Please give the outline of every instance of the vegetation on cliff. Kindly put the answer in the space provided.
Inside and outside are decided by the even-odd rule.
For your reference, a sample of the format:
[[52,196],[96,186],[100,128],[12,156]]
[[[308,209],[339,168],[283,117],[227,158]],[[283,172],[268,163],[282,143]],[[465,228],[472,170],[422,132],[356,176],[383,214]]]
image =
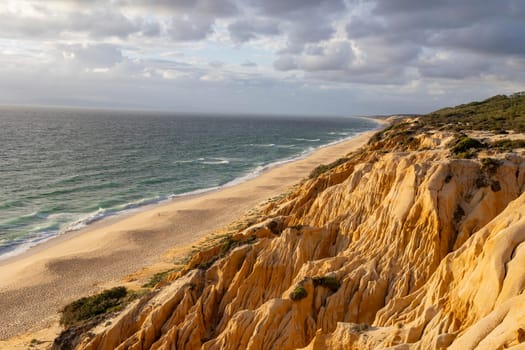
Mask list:
[[473,102],[453,107],[445,108],[431,113],[425,116],[425,123],[427,127],[436,128],[443,128],[455,130],[484,130],[493,131],[497,133],[512,130],[519,132],[525,132],[525,92],[520,92],[509,96],[503,95],[499,95],[492,97],[480,102]]
[[66,326],[74,325],[82,321],[85,321],[106,313],[120,309],[129,301],[130,294],[125,287],[120,286],[109,289],[95,295],[79,299],[67,305],[63,308],[60,323]]
[[369,142],[369,150],[387,152],[410,151],[425,149],[425,145],[421,145],[422,140],[438,133],[447,132],[452,138],[448,145],[453,157],[467,159],[476,157],[480,150],[488,150],[494,153],[499,153],[525,147],[525,136],[521,135],[519,139],[513,137],[525,132],[525,93],[516,93],[510,96],[500,95],[492,97],[480,102],[474,102],[453,107],[446,108],[424,115],[393,121],[392,125],[373,136]]

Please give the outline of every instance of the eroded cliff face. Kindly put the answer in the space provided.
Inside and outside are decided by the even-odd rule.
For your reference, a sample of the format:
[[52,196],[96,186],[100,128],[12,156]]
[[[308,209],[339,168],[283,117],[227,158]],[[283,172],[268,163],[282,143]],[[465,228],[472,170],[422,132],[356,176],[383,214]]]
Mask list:
[[100,326],[82,340],[79,349],[372,349],[393,347],[397,349],[474,348],[494,349],[521,344],[525,339],[525,197],[522,193],[525,182],[525,159],[515,154],[500,154],[497,166],[486,167],[478,160],[451,158],[445,146],[451,139],[447,133],[434,133],[414,139],[412,149],[384,151],[373,144],[349,157],[347,162],[313,179],[307,180],[287,197],[268,206],[263,220],[231,237],[236,247],[228,251],[220,246],[198,254],[184,271],[172,275],[164,285],[132,305],[106,326]]

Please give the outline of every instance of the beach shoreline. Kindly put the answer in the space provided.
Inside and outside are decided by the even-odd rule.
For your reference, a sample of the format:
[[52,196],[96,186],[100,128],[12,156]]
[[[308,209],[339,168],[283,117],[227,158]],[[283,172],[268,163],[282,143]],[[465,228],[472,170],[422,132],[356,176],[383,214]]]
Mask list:
[[[140,212],[149,210],[157,206],[168,204],[180,200],[194,198],[235,186],[251,180],[277,167],[307,158],[314,153],[324,148],[333,146],[353,139],[358,137],[363,133],[361,133],[348,137],[326,144],[320,146],[304,154],[295,157],[274,162],[264,166],[260,170],[251,172],[220,186],[200,189],[193,191],[170,196],[148,204],[142,205],[106,216],[89,223],[80,228],[67,230],[59,233],[26,248],[22,247],[21,251],[14,254],[8,252],[4,256],[0,255],[0,267],[17,261],[44,250],[55,244],[71,238],[92,229],[102,227],[124,219]],[[385,125],[390,124],[386,120],[387,116],[379,116],[375,117],[352,117],[357,118],[370,120],[378,124],[377,128],[365,132],[375,132]]]
[[322,147],[305,157],[266,169],[255,177],[234,185],[196,194],[177,197],[165,202],[143,207],[138,210],[95,222],[82,229],[64,234],[38,245],[19,255],[0,261],[0,275],[4,276],[0,284],[0,308],[4,311],[0,317],[0,339],[7,339],[25,332],[32,332],[47,328],[56,332],[58,316],[57,312],[63,305],[77,298],[121,282],[130,276],[151,266],[168,266],[173,255],[167,257],[164,253],[178,246],[180,254],[188,253],[194,243],[239,218],[248,210],[265,200],[283,193],[308,175],[315,166],[336,160],[366,143],[377,129],[335,144]]
[[[160,193],[153,197],[145,197],[122,203],[118,206],[102,207],[97,206],[98,210],[89,212],[78,212],[83,214],[75,216],[66,211],[65,213],[57,212],[50,214],[46,212],[35,211],[27,216],[37,216],[40,220],[46,216],[55,217],[62,215],[69,215],[73,216],[70,221],[62,221],[59,228],[47,230],[43,233],[18,239],[0,246],[0,266],[10,262],[29,251],[33,252],[48,241],[55,242],[57,237],[65,235],[69,236],[76,232],[89,228],[100,222],[106,223],[115,218],[119,219],[128,215],[183,197],[204,194],[236,185],[254,178],[274,167],[308,157],[312,153],[319,149],[351,139],[359,135],[362,131],[335,140],[303,149],[300,153],[293,154],[266,164],[258,165],[244,173],[239,173],[236,177],[221,184],[214,184],[209,187],[203,187],[180,193]],[[351,119],[361,119],[371,121],[380,126],[384,118],[359,116]],[[112,193],[107,193],[105,197],[102,193],[102,198],[112,198]]]

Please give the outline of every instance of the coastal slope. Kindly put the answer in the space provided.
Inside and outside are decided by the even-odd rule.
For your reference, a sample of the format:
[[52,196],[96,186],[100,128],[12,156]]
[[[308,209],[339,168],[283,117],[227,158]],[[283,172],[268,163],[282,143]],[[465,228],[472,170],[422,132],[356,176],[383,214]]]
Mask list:
[[[373,349],[384,348],[407,349],[480,349],[521,348],[525,339],[525,195],[522,190],[525,183],[525,136],[517,123],[506,130],[495,132],[492,123],[483,122],[474,128],[457,127],[457,123],[447,123],[441,112],[434,115],[398,120],[390,127],[375,135],[365,147],[328,166],[320,167],[284,198],[268,203],[258,221],[227,237],[222,244],[196,254],[184,269],[170,275],[153,290],[110,320],[93,329],[86,335],[77,335],[71,330],[55,342],[56,348],[68,341],[79,349],[328,349]],[[502,96],[473,105],[466,118],[481,118],[481,109],[504,101],[504,106],[525,106],[523,94]]]

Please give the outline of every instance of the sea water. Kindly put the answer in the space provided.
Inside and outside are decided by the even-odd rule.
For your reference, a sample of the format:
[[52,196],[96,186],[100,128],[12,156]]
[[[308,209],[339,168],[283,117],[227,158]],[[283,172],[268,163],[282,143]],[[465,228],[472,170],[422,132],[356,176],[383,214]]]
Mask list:
[[306,155],[319,147],[345,139],[378,127],[375,122],[364,118],[306,117],[276,116],[183,114],[159,112],[48,108],[0,107],[0,260],[17,254],[56,235],[78,229],[102,218],[179,196],[231,185],[255,176],[267,167]]

